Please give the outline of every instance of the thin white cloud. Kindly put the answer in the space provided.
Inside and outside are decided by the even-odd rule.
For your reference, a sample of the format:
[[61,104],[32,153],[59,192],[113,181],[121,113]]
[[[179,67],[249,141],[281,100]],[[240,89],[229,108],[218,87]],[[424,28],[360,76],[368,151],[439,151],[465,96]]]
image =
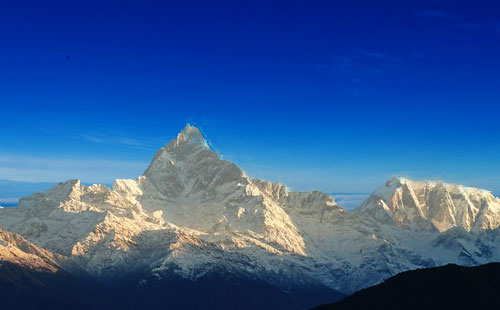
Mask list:
[[500,22],[498,21],[486,21],[482,22],[475,22],[477,23],[469,22],[462,22],[450,23],[449,25],[450,27],[465,30],[469,30],[473,31],[476,30],[487,31],[500,32]]
[[431,9],[427,10],[415,12],[415,15],[420,17],[443,21],[447,22],[447,25],[452,28],[466,30],[474,30],[487,31],[500,32],[500,20],[486,20],[484,19],[472,21],[467,19],[466,16],[457,15],[447,10],[437,9]]
[[383,75],[392,74],[397,73],[403,66],[405,59],[401,57],[397,57],[380,51],[361,48],[348,48],[332,56],[329,63],[317,66],[317,69],[321,72],[328,74],[333,74],[343,78],[348,82],[356,84],[367,81],[372,81]]
[[426,10],[415,12],[415,15],[422,17],[433,18],[437,18],[444,19],[453,20],[457,18],[457,16],[449,11],[440,9],[429,9],[427,10]]
[[83,134],[79,134],[78,137],[89,142],[100,143],[107,143],[107,141],[101,138],[89,135]]
[[79,179],[84,182],[95,183],[111,183],[117,178],[135,178],[140,175],[147,168],[148,162],[143,162],[114,160],[86,159],[45,158],[19,155],[13,154],[0,154],[0,179],[5,179],[15,181],[42,182],[58,182],[70,179]]
[[81,133],[76,135],[75,137],[82,140],[90,142],[102,144],[119,145],[137,149],[146,150],[150,151],[154,149],[145,145],[139,141],[135,139],[127,137],[119,136],[115,135],[92,132],[91,133],[87,132],[88,133]]

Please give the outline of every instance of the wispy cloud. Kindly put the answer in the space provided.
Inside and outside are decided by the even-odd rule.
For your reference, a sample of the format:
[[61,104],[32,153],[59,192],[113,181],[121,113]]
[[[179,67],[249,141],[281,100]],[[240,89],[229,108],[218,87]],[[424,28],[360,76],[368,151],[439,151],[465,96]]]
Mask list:
[[458,19],[457,18],[457,16],[449,11],[441,9],[426,9],[428,10],[418,11],[414,14],[421,17],[436,18],[452,20]]
[[468,19],[463,16],[450,11],[445,9],[430,9],[426,10],[420,11],[415,12],[415,15],[424,18],[432,20],[438,20],[446,23],[448,27],[456,29],[469,30],[476,30],[487,31],[500,32],[500,20],[488,19],[477,20],[472,20]]
[[94,183],[111,183],[117,178],[135,178],[141,174],[147,167],[147,162],[93,159],[44,158],[38,157],[25,156],[14,154],[0,154],[0,179],[6,179],[16,181],[41,182],[58,182],[70,179],[79,179],[85,182]]
[[154,148],[150,147],[135,139],[127,137],[100,132],[86,132],[80,133],[75,135],[75,137],[81,139],[85,141],[102,144],[119,145],[142,150],[154,151]]
[[320,72],[337,75],[343,78],[345,82],[358,84],[381,76],[393,73],[399,69],[404,62],[404,59],[398,56],[391,55],[388,53],[380,51],[361,48],[349,48],[332,56],[329,63],[320,65],[317,67]]
[[486,21],[482,22],[460,22],[450,23],[449,26],[453,28],[465,30],[471,30],[490,31],[500,33],[500,21]]

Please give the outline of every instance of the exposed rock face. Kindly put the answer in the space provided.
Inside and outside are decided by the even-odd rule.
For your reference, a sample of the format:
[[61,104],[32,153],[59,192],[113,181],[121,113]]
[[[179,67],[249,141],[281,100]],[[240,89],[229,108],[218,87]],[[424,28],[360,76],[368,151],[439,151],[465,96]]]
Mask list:
[[209,149],[208,144],[197,128],[188,125],[177,137],[157,152],[144,174],[135,180],[116,180],[112,189],[102,185],[84,186],[77,179],[61,183],[45,192],[22,199],[18,207],[0,209],[0,226],[22,236],[43,250],[39,256],[50,265],[74,273],[103,277],[114,277],[129,273],[142,274],[141,284],[174,274],[187,280],[200,279],[219,270],[233,274],[239,274],[283,290],[293,287],[327,287],[349,293],[381,281],[401,271],[450,263],[471,265],[500,260],[497,231],[500,210],[497,198],[487,192],[464,187],[404,180],[393,180],[370,196],[355,212],[350,213],[339,207],[331,197],[316,191],[308,193],[288,191],[285,186],[249,178],[234,164],[219,158],[217,154]]
[[378,189],[359,207],[357,211],[367,213],[376,219],[385,222],[392,222],[401,227],[408,227],[416,229],[437,229],[440,233],[454,227],[461,227],[468,231],[478,231],[496,229],[500,224],[500,199],[493,196],[490,192],[475,188],[452,184],[448,184],[424,181],[411,181],[407,179],[394,178]]
[[52,253],[28,241],[20,235],[9,232],[3,229],[0,229],[0,261],[5,261],[24,267],[41,271],[54,273],[60,269],[57,259]]

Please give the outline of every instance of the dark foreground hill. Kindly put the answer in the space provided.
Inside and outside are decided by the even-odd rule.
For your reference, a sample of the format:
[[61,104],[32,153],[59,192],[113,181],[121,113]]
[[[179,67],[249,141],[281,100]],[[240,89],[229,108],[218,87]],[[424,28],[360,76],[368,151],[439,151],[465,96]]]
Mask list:
[[451,264],[446,266],[415,270],[401,273],[389,279],[382,283],[360,291],[336,303],[321,306],[315,309],[321,310],[358,309],[423,309],[427,310],[438,309],[500,309],[500,263],[490,263],[475,267],[464,267]]

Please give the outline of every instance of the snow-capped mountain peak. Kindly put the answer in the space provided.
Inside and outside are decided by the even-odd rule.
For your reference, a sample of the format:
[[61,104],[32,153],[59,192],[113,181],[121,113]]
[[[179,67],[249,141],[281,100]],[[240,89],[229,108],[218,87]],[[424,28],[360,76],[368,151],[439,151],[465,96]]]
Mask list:
[[145,272],[145,278],[173,273],[188,279],[197,279],[215,270],[252,276],[284,290],[294,285],[320,284],[348,293],[378,282],[403,270],[449,263],[475,264],[500,259],[500,250],[496,244],[497,233],[489,231],[499,226],[500,200],[485,191],[461,186],[431,182],[421,182],[395,178],[376,190],[355,212],[350,213],[336,204],[333,198],[318,191],[306,192],[289,191],[285,185],[249,178],[234,164],[221,158],[207,147],[207,140],[195,126],[187,125],[178,136],[159,150],[144,173],[135,180],[117,179],[112,189],[102,185],[85,186],[77,180],[70,180],[45,191],[20,200],[18,207],[1,209],[0,226],[51,252],[65,270],[83,272],[93,276],[110,276],[131,272]]
[[209,149],[208,141],[205,138],[201,132],[198,128],[188,123],[184,129],[179,133],[175,142],[176,147],[180,144],[185,143],[189,143],[200,144],[203,148],[208,149]]
[[460,185],[429,181],[414,181],[403,178],[393,178],[374,191],[372,195],[359,206],[357,211],[369,214],[376,219],[385,223],[392,222],[398,226],[419,229],[436,229],[441,232],[457,226],[462,227],[468,231],[472,230],[477,231],[497,228],[500,224],[500,200],[492,195],[489,191]]

